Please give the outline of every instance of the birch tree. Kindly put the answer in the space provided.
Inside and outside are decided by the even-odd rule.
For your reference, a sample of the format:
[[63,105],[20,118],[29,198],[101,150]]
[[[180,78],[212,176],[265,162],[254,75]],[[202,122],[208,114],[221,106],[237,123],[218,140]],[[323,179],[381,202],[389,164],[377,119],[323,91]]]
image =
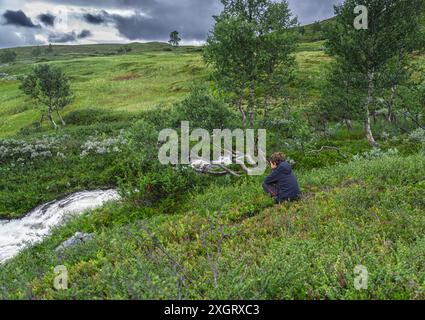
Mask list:
[[[378,79],[388,63],[402,52],[406,55],[413,51],[412,40],[419,34],[421,26],[421,20],[424,10],[424,0],[346,0],[343,4],[335,7],[336,18],[328,30],[327,34],[328,38],[327,45],[328,52],[335,57],[343,65],[363,75],[367,84],[365,91],[365,100],[363,107],[365,135],[372,147],[379,147],[372,132],[371,121],[371,115],[375,106]],[[355,26],[355,21],[360,22],[361,28]],[[359,6],[362,6],[368,10],[359,10]],[[358,14],[362,15],[360,20]]]

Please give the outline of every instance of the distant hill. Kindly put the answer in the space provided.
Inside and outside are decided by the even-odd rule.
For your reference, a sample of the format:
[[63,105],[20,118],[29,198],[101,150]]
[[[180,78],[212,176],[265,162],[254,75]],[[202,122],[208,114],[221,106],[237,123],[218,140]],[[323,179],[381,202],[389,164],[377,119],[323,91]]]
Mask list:
[[36,62],[40,62],[56,60],[61,59],[59,60],[87,57],[121,55],[127,52],[129,54],[137,54],[147,52],[172,51],[185,52],[193,52],[200,51],[201,47],[191,46],[181,46],[177,48],[166,43],[158,42],[141,43],[135,42],[136,43],[122,44],[105,44],[83,45],[52,45],[49,52],[49,45],[37,46],[29,46],[6,49],[0,49],[0,52],[4,50],[12,50],[16,52],[18,61],[33,60]]
[[[301,26],[297,28],[300,31],[301,35],[301,42],[315,42],[319,41],[326,40],[326,38],[324,34],[324,30],[335,20],[335,16],[331,18],[321,21],[317,21],[313,23],[306,25]],[[422,22],[423,28],[425,31],[425,15]]]
[[301,42],[314,42],[319,41],[326,40],[326,38],[324,34],[324,30],[334,19],[335,18],[331,18],[321,21],[317,21],[311,24],[306,25],[298,27],[299,32],[300,30],[301,36]]
[[[45,62],[55,60],[60,60],[86,57],[109,56],[126,53],[124,50],[130,49],[127,53],[131,54],[136,53],[165,51],[194,52],[201,51],[201,48],[196,46],[181,46],[177,48],[173,47],[167,43],[161,42],[155,42],[141,43],[135,42],[127,44],[104,44],[82,45],[52,45],[53,51],[49,51],[49,45],[20,47],[4,49],[0,49],[0,52],[4,50],[14,50],[17,54],[17,60],[28,62],[30,60],[34,62]],[[301,34],[301,42],[313,42],[325,40],[323,32],[326,25],[330,23],[333,18],[322,21],[318,21],[314,23],[297,27]]]

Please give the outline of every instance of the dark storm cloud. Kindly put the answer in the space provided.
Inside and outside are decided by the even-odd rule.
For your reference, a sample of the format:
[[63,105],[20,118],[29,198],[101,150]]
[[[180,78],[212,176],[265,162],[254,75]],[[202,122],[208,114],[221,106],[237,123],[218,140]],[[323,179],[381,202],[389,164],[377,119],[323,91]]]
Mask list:
[[30,18],[26,16],[26,14],[21,10],[16,11],[8,10],[3,14],[3,18],[5,19],[5,25],[10,25],[22,27],[33,28],[39,28],[40,26],[34,24]]
[[63,43],[74,42],[77,40],[77,36],[75,32],[73,30],[72,32],[66,33],[54,33],[50,34],[48,38],[49,42],[54,43]]
[[[184,41],[201,41],[205,40],[214,23],[212,16],[220,13],[222,6],[219,0],[37,0],[51,5],[51,12],[69,13],[73,19],[77,18],[81,23],[93,25],[93,30],[102,30],[100,34],[104,35],[110,32],[111,38],[115,39],[115,28],[120,36],[129,40],[162,41],[168,41],[170,31],[178,30]],[[64,43],[78,41],[79,34],[96,42],[107,42],[109,38],[98,38],[94,35],[90,35],[79,33],[71,29],[54,32],[50,31],[61,18],[59,13],[54,22],[41,15],[49,13],[39,12],[32,6],[31,16],[29,11],[23,12],[21,5],[31,4],[32,0],[0,0],[0,47],[18,45],[32,44],[44,38],[48,38],[52,42],[60,42]],[[322,20],[333,16],[333,5],[341,2],[343,0],[288,0],[290,7],[295,15],[299,17],[301,24],[311,23],[318,20]],[[41,25],[36,25],[34,19],[37,15]],[[79,11],[71,6],[82,7]],[[58,4],[67,6],[58,9]],[[40,26],[50,27],[44,29]]]
[[[205,20],[210,21],[210,13],[216,14],[220,11],[221,5],[219,0],[104,0],[100,1],[92,0],[43,0],[51,2],[72,5],[76,5],[100,9],[116,8],[141,10],[142,12],[153,13],[154,18],[160,11],[166,14],[170,11],[177,9],[176,13],[180,19],[188,21],[201,20]],[[298,16],[300,21],[304,24],[328,18],[333,16],[333,5],[341,2],[344,0],[288,0],[291,8],[295,15]],[[183,7],[186,10],[178,10]],[[165,19],[164,23],[168,22]]]
[[106,22],[106,14],[107,13],[103,12],[100,14],[95,14],[87,13],[83,15],[83,18],[87,23],[97,25],[102,24]]
[[41,14],[37,17],[39,21],[43,23],[45,25],[50,26],[54,26],[54,24],[56,17],[53,15],[49,13],[44,13],[46,14]]
[[[91,24],[96,24],[113,23],[119,31],[120,35],[130,40],[168,40],[169,33],[174,30],[178,30],[181,34],[184,40],[205,40],[213,22],[212,16],[218,14],[221,10],[221,5],[219,1],[209,0],[112,0],[102,1],[101,6],[98,1],[66,0],[53,1],[64,4],[85,6],[87,11],[83,16],[84,21]],[[126,9],[135,10],[133,15],[124,15],[107,13],[108,9]],[[94,11],[104,9],[107,11]]]
[[[169,3],[182,1],[183,3],[187,0],[173,0],[175,1],[167,0],[108,0],[100,0],[102,1],[96,0],[44,0],[44,2],[49,2],[57,4],[73,5],[94,8],[134,8],[149,7],[159,2],[167,2]],[[210,2],[214,2],[216,0],[210,0]]]
[[78,33],[74,31],[66,33],[51,33],[48,38],[50,43],[64,43],[75,42],[80,39],[83,39],[94,36],[90,30],[85,29]]
[[[222,6],[219,0],[107,0],[102,2],[102,13],[87,13],[83,16],[85,21],[92,24],[104,24],[113,22],[120,34],[122,36],[130,40],[167,40],[171,30],[179,30],[184,40],[205,40],[209,31],[212,27],[213,23],[212,15],[217,15],[221,10]],[[288,0],[294,15],[298,16],[301,23],[304,24],[311,23],[318,20],[322,20],[333,16],[333,5],[340,2],[339,0]],[[100,10],[99,3],[93,0],[89,1],[75,0],[61,0],[58,2],[77,5],[82,5]],[[123,9],[135,9],[134,14],[130,16],[126,15],[112,14],[107,13],[108,8]]]
[[189,21],[188,19],[182,20],[172,15],[167,16],[162,19],[159,17],[147,17],[139,13],[135,13],[134,15],[130,16],[111,15],[117,29],[122,36],[130,40],[144,39],[145,40],[167,40],[170,32],[174,30],[179,30],[180,34],[187,40],[202,40],[206,39],[211,22],[210,19]]
[[76,33],[75,31],[70,32],[58,33],[51,33],[49,36],[49,42],[54,43],[63,43],[74,42],[80,39],[83,39],[88,38],[93,36],[92,32],[89,30],[84,29],[80,33]]
[[82,30],[77,36],[78,39],[84,39],[90,37],[94,36],[93,35],[91,31],[84,29],[86,30]]

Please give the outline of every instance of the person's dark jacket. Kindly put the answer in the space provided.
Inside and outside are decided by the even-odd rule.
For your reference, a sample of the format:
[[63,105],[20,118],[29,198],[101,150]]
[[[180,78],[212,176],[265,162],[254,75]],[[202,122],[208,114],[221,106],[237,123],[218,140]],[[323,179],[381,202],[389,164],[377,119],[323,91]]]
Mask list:
[[286,162],[281,162],[272,172],[265,180],[263,184],[263,189],[277,199],[275,200],[279,203],[286,201],[290,201],[297,200],[301,195],[301,194],[297,179],[293,173],[291,166]]

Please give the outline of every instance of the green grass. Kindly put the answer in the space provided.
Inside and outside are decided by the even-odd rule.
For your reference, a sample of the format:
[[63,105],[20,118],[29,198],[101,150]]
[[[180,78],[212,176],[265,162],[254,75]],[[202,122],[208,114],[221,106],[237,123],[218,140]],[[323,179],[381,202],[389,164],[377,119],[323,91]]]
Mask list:
[[[51,62],[51,64],[63,68],[71,80],[75,98],[72,104],[66,108],[65,114],[77,110],[92,108],[137,113],[163,103],[167,104],[178,101],[186,96],[195,81],[205,81],[207,74],[206,69],[203,65],[201,56],[197,53],[152,51],[148,53],[131,54],[118,56],[110,56],[78,58],[71,60],[59,60]],[[33,104],[19,89],[19,82],[0,81],[0,92],[1,96],[0,109],[1,120],[0,125],[0,138],[16,134],[21,128],[39,120],[41,114],[33,108]],[[0,71],[15,75],[26,75],[35,64],[23,64],[19,62],[17,64],[1,68]]]
[[[327,138],[316,138],[309,148],[318,149],[324,145],[339,147],[346,157],[329,150],[315,154],[308,154],[296,147],[295,142],[280,136],[271,138],[273,149],[285,151],[296,162],[295,169],[304,193],[300,202],[276,206],[261,190],[262,177],[228,178],[182,191],[182,195],[147,207],[129,197],[72,220],[67,224],[54,230],[53,235],[40,244],[26,250],[0,268],[0,299],[176,299],[179,293],[178,279],[184,279],[180,291],[184,299],[370,299],[425,298],[425,270],[423,265],[425,220],[423,213],[425,209],[425,155],[419,152],[420,146],[406,141],[402,135],[396,140],[380,141],[384,150],[399,147],[400,155],[371,161],[350,161],[353,155],[370,150],[360,125],[356,122],[353,132],[339,127]],[[93,155],[81,159],[82,144],[92,135],[101,139],[118,135],[122,128],[126,134],[138,129],[132,125],[148,110],[167,113],[170,104],[182,100],[195,82],[209,82],[209,73],[202,61],[200,48],[186,47],[171,50],[167,44],[132,44],[133,51],[126,55],[116,55],[119,45],[55,47],[55,54],[35,59],[31,57],[31,48],[19,48],[17,63],[0,67],[0,71],[15,75],[25,74],[42,59],[59,66],[71,77],[76,99],[65,111],[66,126],[55,133],[45,122],[43,131],[38,132],[31,126],[40,116],[31,103],[20,91],[18,81],[0,81],[0,136],[30,140],[49,135],[66,138],[59,149],[66,157],[21,161],[8,160],[0,164],[0,218],[18,217],[37,205],[79,190],[122,186],[140,178],[139,154],[116,153],[105,156]],[[323,67],[331,60],[323,51],[323,42],[301,43],[295,55],[299,68],[290,91],[291,104],[302,107],[313,103],[319,98]],[[95,233],[93,241],[58,254],[54,249],[77,231]],[[65,264],[70,274],[69,291],[53,290],[54,267]],[[369,269],[369,290],[357,291],[354,287],[354,267],[361,264]],[[377,135],[388,128],[377,123],[373,129]],[[159,104],[165,104],[164,109],[155,109]]]
[[[326,64],[332,60],[323,50],[316,50],[308,46],[300,48],[304,51],[297,52],[296,61],[298,65],[298,69],[295,81],[291,86],[290,96],[296,105],[304,105],[310,103],[314,103],[320,96],[321,81],[323,81],[323,69]],[[321,46],[323,44],[320,43],[317,45]]]
[[[186,46],[175,48],[168,44],[159,42],[141,43],[134,42],[126,45],[120,44],[106,44],[84,45],[53,45],[53,52],[47,52],[48,46],[38,46],[40,47],[28,46],[15,48],[11,49],[17,53],[17,61],[24,64],[31,63],[35,61],[41,62],[45,61],[69,59],[70,60],[85,57],[110,56],[119,55],[118,50],[123,47],[129,48],[131,49],[130,54],[139,54],[149,52],[158,52],[171,51],[185,53],[195,52],[199,51],[199,47],[190,46]],[[35,58],[32,53],[35,48],[41,49],[41,55]],[[0,49],[0,53],[3,50],[9,50],[7,49]]]
[[[144,110],[152,108],[160,104],[169,104],[180,100],[187,94],[194,83],[207,81],[209,73],[202,60],[201,48],[183,47],[170,52],[162,50],[169,47],[164,44],[136,44],[134,49],[130,54],[108,56],[103,54],[99,56],[89,56],[92,50],[107,52],[118,49],[118,45],[92,46],[62,46],[55,49],[57,56],[49,57],[51,64],[61,67],[71,79],[73,89],[75,93],[75,101],[64,110],[65,114],[78,110],[90,108],[137,113]],[[34,104],[19,89],[19,81],[0,81],[0,137],[9,137],[17,134],[21,128],[26,127],[39,120],[41,114],[34,109]],[[297,104],[302,104],[306,101],[313,101],[317,96],[320,83],[320,67],[329,59],[320,48],[324,45],[320,42],[316,44],[301,44],[297,54],[297,61],[300,67],[296,82],[291,88],[291,98],[295,100]],[[18,48],[18,61],[13,65],[0,67],[0,72],[5,72],[11,75],[20,76],[27,74],[36,63],[44,63],[28,57],[32,48]]]
[[[0,269],[0,298],[70,299],[105,299],[151,298],[172,299],[178,296],[177,278],[183,274],[191,279],[181,289],[184,298],[217,299],[391,299],[399,298],[424,299],[425,271],[423,264],[425,220],[423,213],[425,209],[425,155],[408,156],[369,161],[361,161],[298,174],[303,187],[304,199],[297,203],[274,206],[268,197],[262,194],[259,179],[244,180],[226,187],[212,186],[201,194],[194,194],[187,202],[187,209],[170,216],[158,214],[152,216],[143,208],[130,210],[124,205],[111,205],[75,220],[65,227],[58,229],[51,238],[42,244],[23,252],[20,256]],[[96,238],[92,243],[76,247],[59,256],[53,249],[68,236],[80,230],[95,232]],[[62,292],[52,289],[54,267],[60,264],[66,265],[70,275],[69,290]],[[369,273],[369,290],[357,291],[354,287],[354,268],[357,264],[367,266]],[[183,266],[185,271],[174,273],[173,264],[158,247],[159,242],[164,250]],[[226,236],[221,247],[221,255],[217,253],[221,230]],[[213,270],[217,266],[218,276],[215,286]],[[154,233],[158,239],[154,241],[147,231]],[[206,257],[207,252],[213,258],[209,261]]]
[[297,50],[298,52],[311,51],[324,51],[325,48],[324,47],[325,41],[318,41],[314,42],[303,42],[298,44]]

